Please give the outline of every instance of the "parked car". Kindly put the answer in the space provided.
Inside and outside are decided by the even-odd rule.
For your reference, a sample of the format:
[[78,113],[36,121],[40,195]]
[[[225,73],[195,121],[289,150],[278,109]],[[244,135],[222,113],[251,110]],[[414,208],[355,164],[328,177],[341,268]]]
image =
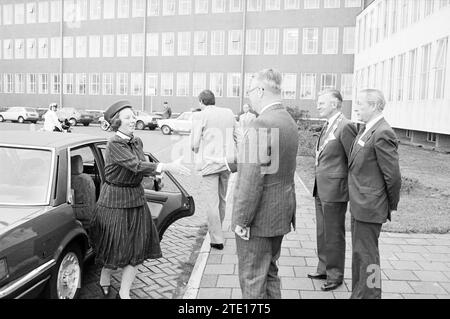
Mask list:
[[185,112],[180,114],[177,118],[165,119],[158,120],[157,123],[161,130],[162,134],[167,135],[172,134],[172,132],[190,132],[192,128],[192,112]]
[[[144,130],[147,126],[150,130],[154,130],[158,125],[157,126],[157,121],[162,118],[160,115],[153,114],[149,114],[143,111],[141,111],[135,110],[136,120],[136,129],[140,130]],[[103,116],[99,119],[102,130],[108,130],[109,126],[105,121]]]
[[93,116],[93,120],[92,123],[97,124],[101,123],[100,122],[100,118],[103,117],[104,113],[104,111],[100,110],[86,110],[86,112]]
[[39,117],[40,122],[41,121],[44,121],[44,117],[45,113],[50,109],[47,107],[43,108],[38,108],[36,109],[38,113]]
[[94,121],[93,116],[84,110],[79,110],[75,108],[69,107],[63,107],[65,108],[58,109],[57,114],[60,121],[62,122],[67,119],[69,122],[71,126],[75,126],[79,123],[84,124],[82,125],[87,126]]
[[39,119],[39,115],[36,109],[32,108],[24,107],[12,107],[3,112],[0,112],[0,122],[2,122],[8,120],[14,122],[24,123],[24,122],[28,121],[34,123],[36,123]]
[[[84,263],[94,255],[88,232],[77,214],[77,210],[82,204],[74,201],[82,195],[83,201],[90,202],[89,198],[97,200],[102,186],[105,182],[105,164],[104,155],[107,141],[104,137],[76,134],[65,135],[48,132],[13,131],[3,131],[0,137],[0,298],[29,298],[40,296],[57,299],[72,299],[77,297],[82,281]],[[148,176],[143,181],[145,196],[161,240],[166,229],[178,219],[193,215],[195,211],[194,200],[170,173],[165,173],[164,185]],[[83,175],[83,179],[95,184],[95,191],[89,194],[88,189],[80,180],[72,184],[72,180],[78,175]],[[147,153],[146,160],[150,162],[158,162],[154,156]],[[72,160],[77,164],[71,167]]]

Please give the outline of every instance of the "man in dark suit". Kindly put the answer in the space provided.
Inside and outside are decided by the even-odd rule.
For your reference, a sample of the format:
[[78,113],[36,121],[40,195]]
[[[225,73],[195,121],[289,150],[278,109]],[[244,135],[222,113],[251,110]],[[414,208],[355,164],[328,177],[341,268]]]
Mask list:
[[243,298],[249,299],[274,298],[281,298],[280,280],[278,276],[277,260],[279,259],[283,237],[291,231],[291,225],[295,226],[296,201],[294,180],[298,142],[298,127],[292,118],[282,105],[281,88],[282,76],[277,70],[267,69],[254,74],[247,92],[254,108],[261,115],[252,121],[243,141],[239,147],[237,159],[227,164],[232,172],[238,171],[235,184],[232,219],[232,228],[235,232],[240,284]]
[[320,117],[327,119],[322,130],[316,146],[315,179],[313,194],[315,198],[316,214],[318,265],[315,273],[307,274],[310,279],[327,279],[321,289],[327,291],[335,289],[343,283],[345,260],[345,215],[347,210],[348,194],[348,156],[357,132],[355,125],[341,113],[343,98],[338,90],[327,90],[319,94],[317,105]]
[[381,274],[378,241],[382,226],[396,211],[400,196],[401,182],[401,176],[399,167],[398,144],[396,135],[382,114],[386,103],[382,92],[378,90],[367,89],[359,92],[354,110],[358,119],[365,124],[356,138],[351,151],[349,161],[349,186],[350,208],[352,219],[351,227],[352,233],[352,299],[381,299]]

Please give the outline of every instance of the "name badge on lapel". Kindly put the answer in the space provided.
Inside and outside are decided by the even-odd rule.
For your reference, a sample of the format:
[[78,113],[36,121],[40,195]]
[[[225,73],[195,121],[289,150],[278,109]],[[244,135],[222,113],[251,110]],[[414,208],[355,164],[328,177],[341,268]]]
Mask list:
[[362,147],[366,146],[365,145],[365,142],[361,140],[358,140],[358,144]]

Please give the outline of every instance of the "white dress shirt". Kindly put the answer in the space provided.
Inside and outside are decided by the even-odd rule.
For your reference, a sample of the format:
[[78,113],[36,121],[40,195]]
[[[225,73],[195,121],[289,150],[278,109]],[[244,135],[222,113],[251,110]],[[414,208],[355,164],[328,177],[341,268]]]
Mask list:
[[366,123],[366,126],[364,131],[359,140],[363,140],[362,139],[372,127],[382,119],[384,118],[383,114],[381,114],[379,115],[373,119]]

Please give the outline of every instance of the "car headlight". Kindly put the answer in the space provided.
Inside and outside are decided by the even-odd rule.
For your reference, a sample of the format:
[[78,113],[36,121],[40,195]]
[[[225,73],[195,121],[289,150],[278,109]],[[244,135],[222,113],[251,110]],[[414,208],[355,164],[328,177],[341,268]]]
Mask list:
[[8,269],[7,265],[6,258],[2,258],[1,260],[0,258],[0,280],[4,279],[4,278],[8,277]]

